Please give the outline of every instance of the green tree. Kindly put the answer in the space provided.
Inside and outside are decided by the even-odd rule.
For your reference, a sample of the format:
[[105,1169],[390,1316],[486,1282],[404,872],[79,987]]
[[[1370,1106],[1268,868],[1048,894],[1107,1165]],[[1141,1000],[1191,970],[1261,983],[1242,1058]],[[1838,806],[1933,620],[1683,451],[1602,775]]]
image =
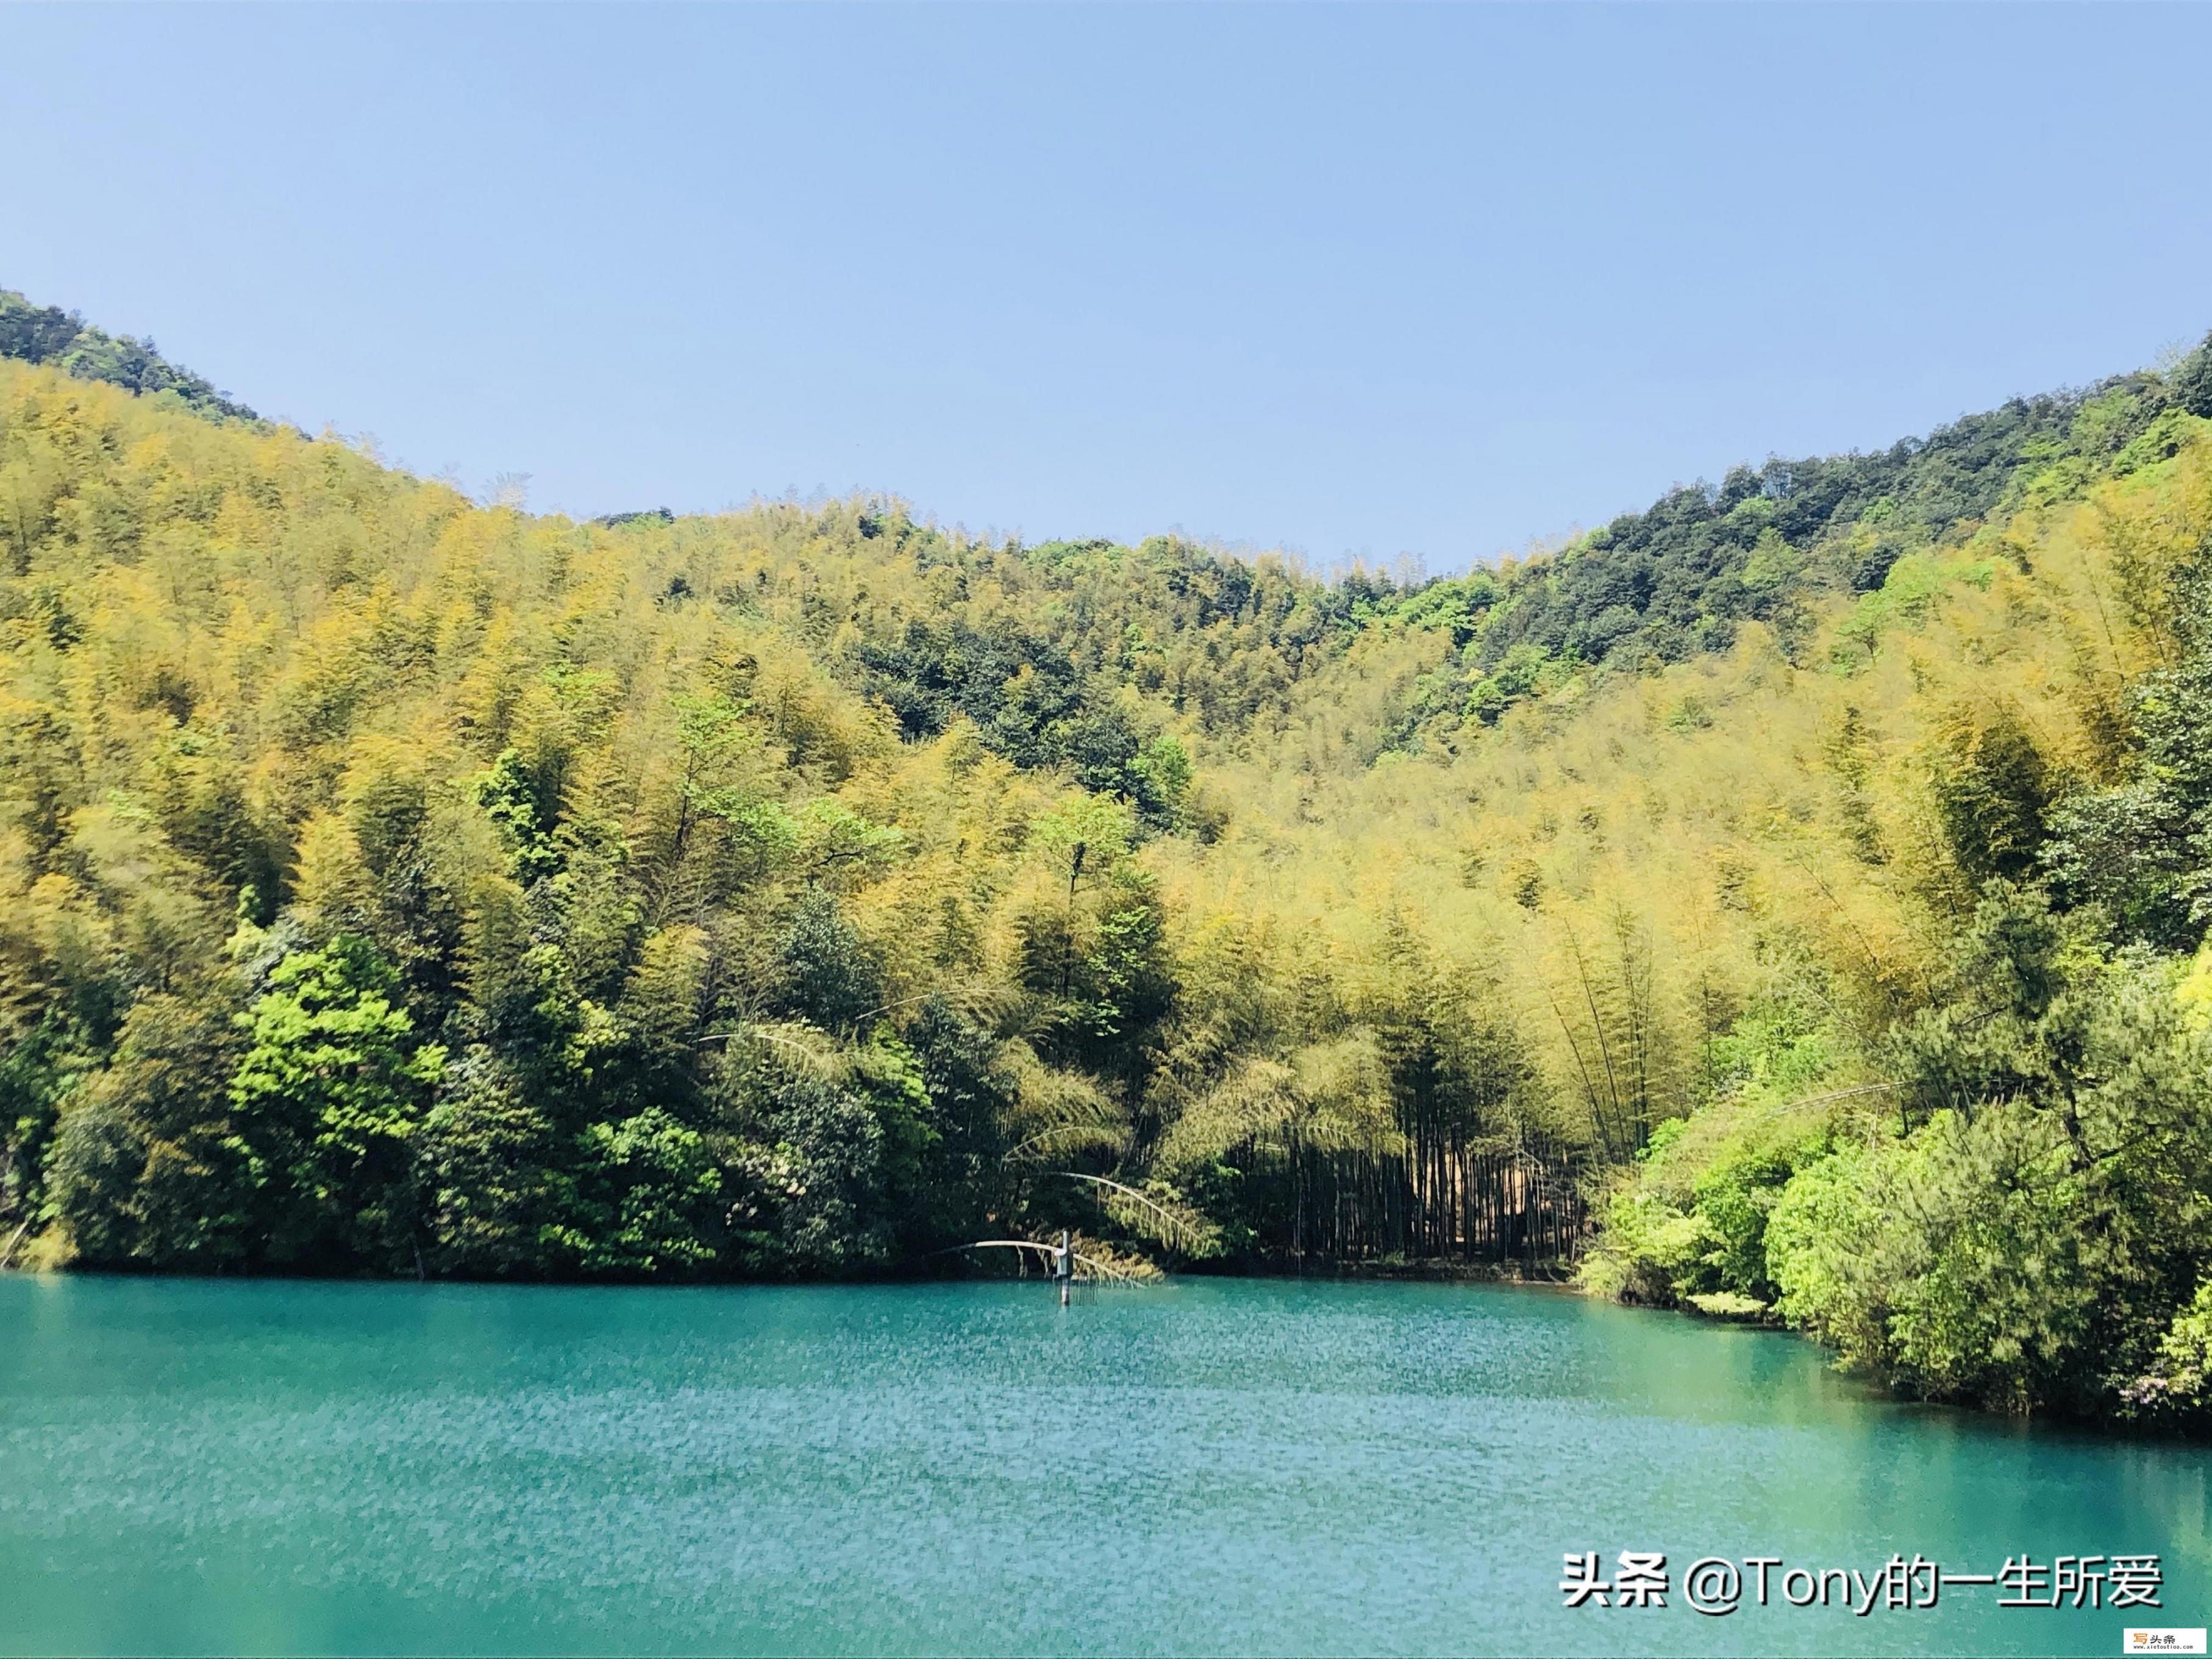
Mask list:
[[574,1219],[549,1230],[549,1240],[566,1251],[578,1271],[594,1276],[640,1277],[693,1274],[716,1261],[720,1242],[724,1177],[703,1136],[657,1106],[617,1122],[592,1124],[583,1133]]
[[248,1042],[229,1086],[234,1139],[263,1196],[272,1260],[310,1262],[354,1251],[388,1266],[414,1266],[422,1243],[412,1148],[447,1056],[440,1044],[414,1042],[414,1020],[397,1001],[398,978],[368,940],[343,934],[323,949],[289,954],[270,975],[269,988],[239,1020]]
[[1990,713],[1963,707],[1953,710],[1941,729],[1934,772],[1934,796],[1953,856],[1972,886],[1996,878],[2018,881],[2033,874],[2045,836],[2044,816],[2054,795],[2048,764],[2016,711],[2001,708]]

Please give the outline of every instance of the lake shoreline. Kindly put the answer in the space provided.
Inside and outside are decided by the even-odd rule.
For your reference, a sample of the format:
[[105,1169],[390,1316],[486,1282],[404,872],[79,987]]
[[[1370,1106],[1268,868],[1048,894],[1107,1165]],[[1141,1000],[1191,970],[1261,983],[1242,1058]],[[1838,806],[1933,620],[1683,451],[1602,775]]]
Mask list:
[[[1022,1274],[890,1271],[872,1274],[781,1278],[689,1278],[674,1275],[507,1278],[458,1274],[426,1275],[263,1270],[240,1273],[195,1272],[95,1262],[38,1251],[36,1240],[11,1263],[0,1267],[0,1279],[15,1276],[218,1283],[250,1282],[366,1284],[426,1283],[596,1288],[889,1285],[917,1284],[1021,1282]],[[1510,1285],[1580,1291],[1570,1263],[1472,1262],[1443,1259],[1300,1264],[1270,1262],[1251,1266],[1188,1263],[1163,1272],[1166,1279],[1283,1281],[1323,1280]]]

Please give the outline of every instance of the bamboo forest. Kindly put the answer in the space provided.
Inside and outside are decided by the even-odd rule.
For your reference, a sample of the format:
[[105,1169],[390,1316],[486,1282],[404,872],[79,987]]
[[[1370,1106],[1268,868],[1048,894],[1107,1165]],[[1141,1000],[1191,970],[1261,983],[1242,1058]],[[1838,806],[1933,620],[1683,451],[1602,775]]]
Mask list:
[[617,1281],[900,1278],[1013,1270],[963,1245],[1072,1236],[1118,1274],[1422,1273],[1571,1278],[1589,1293],[1801,1330],[1899,1393],[2013,1412],[2201,1426],[2212,1393],[2212,344],[1863,453],[1739,465],[1543,551],[1433,580],[1194,544],[975,537],[893,498],[768,499],[714,515],[641,509],[579,523],[388,465],[372,442],[267,422],[140,341],[0,295],[0,1264],[118,1272]]

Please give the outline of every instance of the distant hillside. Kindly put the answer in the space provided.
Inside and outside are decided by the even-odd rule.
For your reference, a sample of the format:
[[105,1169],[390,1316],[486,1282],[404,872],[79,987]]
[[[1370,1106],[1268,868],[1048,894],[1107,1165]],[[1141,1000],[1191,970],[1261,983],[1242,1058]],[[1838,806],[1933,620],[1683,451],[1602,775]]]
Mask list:
[[1418,720],[1464,715],[1488,721],[1533,690],[1540,677],[1608,660],[1639,668],[1728,647],[1747,619],[1775,624],[1786,641],[1802,632],[1808,592],[1868,592],[1905,554],[1960,544],[1992,518],[2075,492],[2091,478],[2124,473],[2174,453],[2183,416],[2212,416],[2212,338],[2166,374],[2142,372],[2112,377],[2087,389],[2021,398],[1875,452],[1732,467],[1719,484],[1682,488],[1582,538],[1559,555],[1433,585],[1411,604],[1414,613],[1448,621],[1461,645],[1453,664],[1429,684]]
[[76,313],[34,306],[20,293],[0,288],[0,356],[32,364],[53,364],[77,379],[108,382],[138,394],[173,393],[188,407],[206,415],[256,420],[255,411],[219,392],[209,380],[163,360],[152,341],[112,336],[87,323]]

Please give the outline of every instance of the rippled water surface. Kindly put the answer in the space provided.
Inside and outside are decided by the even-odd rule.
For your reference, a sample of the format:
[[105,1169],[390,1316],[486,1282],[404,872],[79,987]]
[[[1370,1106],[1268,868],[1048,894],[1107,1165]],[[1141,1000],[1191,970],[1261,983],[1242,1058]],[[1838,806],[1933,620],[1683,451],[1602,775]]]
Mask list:
[[[0,1279],[0,1652],[2117,1652],[2124,1624],[2203,1625],[2208,1619],[2207,1452],[2040,1431],[1883,1401],[1827,1373],[1820,1353],[1796,1340],[1510,1288],[1227,1281],[1109,1291],[1063,1311],[1041,1285],[656,1290],[52,1279]],[[1562,1608],[1563,1553],[1665,1550],[1674,1572],[1708,1554],[1862,1570],[1919,1550],[1952,1571],[1996,1572],[2008,1555],[2160,1553],[2167,1582],[2162,1613],[1996,1608],[1996,1589],[1952,1586],[1932,1612],[1782,1606],[1701,1617],[1674,1589],[1667,1609]]]

